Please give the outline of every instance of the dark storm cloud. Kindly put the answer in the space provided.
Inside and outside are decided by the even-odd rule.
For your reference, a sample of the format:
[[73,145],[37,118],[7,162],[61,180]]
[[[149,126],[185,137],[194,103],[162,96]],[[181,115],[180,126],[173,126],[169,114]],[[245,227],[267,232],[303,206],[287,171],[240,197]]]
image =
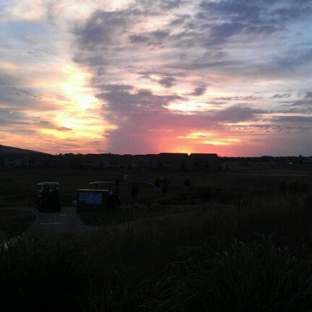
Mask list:
[[234,36],[241,35],[269,35],[277,31],[287,30],[287,23],[293,20],[299,20],[302,18],[306,18],[312,13],[311,1],[297,2],[282,1],[276,2],[260,1],[244,1],[240,0],[230,1],[225,0],[217,2],[202,1],[200,5],[202,11],[196,16],[201,25],[201,29],[207,31],[208,35],[204,38],[203,42],[206,42],[206,46],[217,45],[224,44]]
[[288,93],[284,93],[286,94],[275,94],[271,97],[274,99],[281,99],[288,98],[292,95]]
[[76,37],[76,42],[80,47],[82,49],[92,51],[99,49],[111,49],[119,42],[122,36],[128,37],[131,43],[136,43],[160,41],[169,36],[169,29],[161,29],[145,32],[137,32],[131,35],[132,26],[140,23],[141,19],[150,16],[162,15],[164,7],[172,9],[181,5],[184,1],[161,1],[153,3],[148,3],[144,1],[137,1],[134,5],[130,5],[128,9],[116,11],[107,11],[97,10],[84,24],[77,24],[74,33]]
[[156,30],[158,31],[154,31],[150,33],[152,37],[155,37],[153,38],[161,40],[168,37],[169,35],[169,31],[165,30]]
[[[58,110],[60,106],[54,101],[49,101],[43,102],[44,96],[38,94],[37,90],[35,89],[24,87],[26,88],[16,87],[0,87],[0,104],[11,111],[18,112],[25,114],[25,118],[32,119],[32,115],[27,114],[27,111],[33,111],[31,110],[37,111],[39,115],[44,111]],[[55,98],[58,99],[58,95],[56,95]]]
[[5,109],[0,107],[0,127],[4,126],[22,124],[30,124],[31,122],[28,117],[24,114],[18,111],[11,110],[6,108]]
[[18,82],[16,77],[10,74],[4,70],[0,68],[0,87],[3,86],[14,85]]
[[80,27],[79,26],[75,29],[75,33],[77,37],[79,45],[85,49],[93,50],[99,48],[108,48],[111,44],[115,42],[117,36],[122,33],[126,25],[127,17],[119,12],[107,12],[98,10],[93,14],[91,18],[87,20],[85,24]]
[[[285,72],[290,71],[300,73],[300,66],[312,61],[311,49],[309,44],[299,50],[296,46],[287,45],[290,36],[289,23],[306,19],[312,13],[310,1],[275,1],[263,0],[247,1],[243,0],[203,1],[192,11],[181,10],[191,2],[183,1],[142,1],[135,2],[122,10],[113,12],[97,11],[84,23],[77,26],[75,33],[76,39],[76,50],[74,61],[88,66],[94,75],[93,82],[98,91],[97,98],[103,102],[102,110],[119,128],[106,134],[111,150],[125,143],[124,137],[130,133],[138,144],[148,144],[143,136],[144,130],[163,127],[165,131],[172,128],[187,127],[191,129],[195,127],[202,129],[227,127],[223,123],[233,123],[248,122],[256,124],[267,111],[250,107],[250,103],[256,104],[262,97],[233,95],[212,99],[207,97],[206,102],[217,107],[228,104],[236,104],[218,111],[192,112],[191,116],[170,111],[165,107],[173,102],[188,101],[188,97],[203,97],[211,84],[210,77],[220,74],[244,77],[248,82],[250,77],[286,77]],[[193,91],[184,91],[185,99],[173,93],[183,78],[187,79],[189,76],[197,77],[189,84],[195,86]],[[259,51],[260,43],[268,38],[273,41],[284,36],[285,40],[280,45],[268,46],[263,51]],[[284,91],[277,90],[271,98],[275,101],[287,100],[291,95]],[[158,84],[167,92],[172,91],[171,95],[155,94],[152,85]],[[157,24],[158,18],[167,17],[166,11],[180,8],[164,22]],[[147,80],[151,83],[144,89],[139,85],[142,80]],[[305,106],[310,102],[306,99],[293,104]],[[281,119],[272,119],[275,128]],[[273,53],[275,48],[279,52]],[[127,80],[130,75],[132,80]]]
[[294,70],[300,69],[300,74],[302,74],[302,69],[306,68],[306,64],[312,62],[312,50],[311,46],[307,47],[302,46],[300,50],[296,50],[295,48],[292,48],[280,53],[280,55],[275,58],[270,60],[263,68],[268,72],[285,73],[286,71],[290,72]]
[[265,113],[265,111],[258,109],[254,109],[249,107],[239,106],[231,106],[231,107],[224,109],[220,111],[216,114],[214,119],[219,122],[223,122],[234,123],[246,121],[254,121],[258,119],[258,115],[261,114]]
[[[95,50],[123,48],[118,42],[118,38],[124,35],[127,29],[128,42],[134,44],[158,44],[166,41],[172,45],[181,48],[195,46],[199,46],[209,49],[210,55],[180,65],[186,70],[221,66],[228,67],[242,64],[237,61],[226,59],[227,54],[221,51],[211,54],[211,49],[216,45],[224,44],[232,37],[240,34],[247,35],[261,34],[266,35],[286,28],[284,24],[291,19],[299,19],[308,15],[311,11],[310,2],[301,2],[294,8],[294,2],[285,1],[284,7],[280,1],[278,4],[264,1],[227,1],[213,2],[203,1],[200,5],[201,12],[197,14],[176,14],[174,18],[156,31],[148,32],[132,32],[132,26],[138,24],[143,16],[151,16],[163,14],[162,10],[163,6],[179,7],[185,4],[181,1],[161,1],[152,4],[143,1],[134,3],[129,10],[112,12],[96,11],[87,22],[76,29],[77,40],[83,53],[77,53],[75,60],[84,63],[88,63],[93,66],[107,64],[103,55],[94,55]],[[182,30],[177,33],[170,35],[170,28],[175,25],[183,26]],[[90,50],[90,55],[85,53]]]
[[142,112],[144,110],[150,110],[153,112],[158,109],[160,110],[164,109],[162,107],[169,104],[174,101],[181,99],[181,97],[173,95],[171,96],[162,96],[153,94],[150,90],[140,90],[132,91],[129,86],[111,85],[101,87],[104,92],[98,93],[97,98],[107,101],[107,105],[103,106],[104,111],[108,109],[118,114],[134,112],[138,110]]
[[[88,64],[93,67],[100,66],[105,73],[105,66],[117,62],[112,54],[110,58],[102,50],[107,50],[120,52],[126,49],[128,44],[148,46],[161,48],[164,44],[179,48],[179,52],[173,50],[171,56],[171,66],[185,70],[194,70],[208,68],[217,68],[221,67],[228,68],[242,67],[244,60],[239,60],[230,59],[228,54],[220,49],[221,45],[225,45],[232,36],[245,35],[253,36],[258,34],[267,35],[278,31],[285,30],[285,23],[291,19],[298,19],[308,16],[311,11],[310,2],[303,2],[295,7],[291,2],[285,1],[285,5],[280,10],[281,2],[277,4],[261,1],[227,1],[213,2],[203,1],[200,5],[201,11],[196,14],[178,14],[166,24],[153,31],[144,31],[144,27],[140,32],[133,30],[133,26],[139,25],[143,17],[163,15],[162,5],[175,7],[184,5],[183,1],[161,1],[149,5],[144,1],[134,3],[128,10],[113,12],[97,11],[82,25],[77,26],[75,33],[80,51],[76,53],[74,60],[80,63]],[[207,53],[195,58],[191,57],[183,62],[177,53],[181,53],[181,49],[187,49],[198,46],[207,49]],[[287,60],[283,57],[280,66],[286,65]],[[310,55],[300,57],[302,63]],[[289,59],[287,63],[293,63],[296,59]],[[180,30],[173,31],[178,25]],[[128,43],[124,39],[128,37]],[[131,60],[131,53],[128,59]]]
[[282,123],[289,123],[297,126],[303,124],[308,124],[310,129],[312,128],[312,116],[276,116],[278,117],[274,117],[271,119],[275,122]]
[[165,87],[168,88],[173,87],[171,86],[175,85],[175,83],[176,79],[172,77],[165,77],[161,79],[158,82]]
[[251,96],[233,96],[231,97],[224,97],[214,98],[217,100],[222,100],[228,102],[236,101],[245,102],[249,102],[249,103],[260,99],[259,97]]
[[131,40],[131,43],[135,44],[148,43],[149,41],[149,36],[145,35],[135,34],[137,35],[133,35],[129,36],[130,42]]
[[[201,28],[209,33],[206,39],[207,41],[207,45],[217,45],[222,44],[229,40],[233,35],[258,33],[269,34],[282,28],[276,20],[268,17],[268,13],[265,7],[258,6],[256,1],[249,2],[245,1],[222,1],[214,3],[203,1],[200,6],[204,10],[196,16],[201,23]],[[219,22],[215,23],[209,22],[212,19]]]
[[[246,31],[266,32],[269,30],[279,30],[281,25],[291,20],[309,16],[311,12],[311,1],[290,1],[286,0],[278,1],[272,1],[256,0],[252,1],[238,0],[224,0],[217,2],[204,1],[199,5],[205,12],[209,12],[214,17],[219,20],[223,19],[237,23],[239,22],[246,26]],[[199,17],[203,18],[205,15]]]
[[180,0],[161,0],[163,1],[159,1],[161,6],[161,9],[164,10],[171,10],[177,8],[178,8],[183,5],[186,1]]
[[207,87],[206,85],[204,85],[196,87],[194,91],[188,95],[195,96],[200,96],[204,94],[205,94]]
[[40,96],[36,95],[32,90],[28,90],[23,88],[11,87],[1,87],[0,85],[0,102],[4,105],[10,105],[11,108],[21,108],[25,107],[26,104],[28,108],[33,107],[34,107],[38,105],[40,98]]
[[[50,129],[54,129],[56,127],[48,120],[42,119],[41,117],[31,116],[24,112],[20,110],[16,110],[9,108],[0,108],[0,129],[5,126],[6,127],[11,127],[11,133],[17,133],[22,132],[26,133],[26,131],[33,131],[31,130],[27,130],[27,126],[34,127]],[[25,126],[20,129],[18,128],[22,125]]]
[[157,30],[159,31],[148,32],[143,34],[139,34],[131,35],[129,37],[130,42],[133,44],[143,44],[152,46],[153,45],[160,45],[169,35],[169,31],[165,30]]
[[102,85],[97,87],[103,91],[111,93],[118,92],[127,92],[132,90],[133,88],[134,87],[129,85],[115,84],[105,84],[107,85]]
[[155,1],[137,0],[134,5],[130,5],[131,9],[133,7],[136,9],[144,12],[149,11],[154,15],[161,13],[169,11],[180,8],[182,6],[189,1],[187,0],[161,0]]
[[290,101],[285,104],[286,107],[289,107],[293,109],[290,111],[297,112],[308,113],[312,113],[312,92],[307,92],[303,94],[299,100],[295,101]]

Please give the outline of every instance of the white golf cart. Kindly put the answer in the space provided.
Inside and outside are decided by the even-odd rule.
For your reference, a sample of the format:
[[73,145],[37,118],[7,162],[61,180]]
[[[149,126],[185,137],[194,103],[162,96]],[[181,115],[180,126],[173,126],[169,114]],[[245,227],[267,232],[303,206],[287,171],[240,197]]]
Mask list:
[[108,190],[108,208],[119,208],[121,203],[120,202],[120,195],[118,185],[118,183],[114,181],[95,181],[89,183],[90,189],[99,190]]
[[96,181],[94,182],[90,182],[88,188],[80,189],[77,190],[77,199],[76,203],[77,213],[94,212],[103,212],[109,209],[116,209],[120,207],[118,183],[113,181]]

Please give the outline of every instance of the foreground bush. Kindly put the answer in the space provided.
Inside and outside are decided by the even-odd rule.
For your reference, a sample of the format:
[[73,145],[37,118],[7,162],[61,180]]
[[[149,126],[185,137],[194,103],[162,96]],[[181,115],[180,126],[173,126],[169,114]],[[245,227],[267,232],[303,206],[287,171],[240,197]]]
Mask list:
[[[240,205],[209,203],[209,205],[194,207],[193,211],[142,222],[109,227],[104,230],[87,235],[65,235],[53,237],[38,235],[19,240],[14,244],[3,244],[0,256],[0,287],[5,290],[0,293],[0,297],[3,311],[98,311],[102,312],[137,311],[216,311],[312,311],[311,244],[312,239],[310,204],[305,201],[303,197],[294,194],[290,196],[262,197],[256,201],[251,199]],[[8,304],[11,308],[5,309]]]
[[72,244],[67,241],[58,240],[45,236],[44,238],[28,239],[22,239],[12,244],[2,244],[0,254],[0,285],[2,290],[0,293],[1,311],[7,311],[85,311],[88,293],[89,281],[88,277],[82,269],[83,255]]
[[9,239],[16,236],[21,235],[25,230],[29,228],[36,219],[36,217],[34,213],[21,210],[17,209],[8,209],[0,208],[0,232],[4,239]]
[[[269,240],[262,238],[262,242],[247,244],[243,242],[236,241],[225,250],[211,255],[211,251],[207,251],[205,245],[195,249],[189,249],[187,260],[172,263],[167,269],[169,273],[149,287],[152,291],[140,306],[140,311],[244,311],[284,311],[310,311],[312,307],[311,293],[312,289],[312,269],[308,260],[297,258],[294,253],[285,248],[277,247]],[[143,287],[147,290],[148,286],[143,283]]]

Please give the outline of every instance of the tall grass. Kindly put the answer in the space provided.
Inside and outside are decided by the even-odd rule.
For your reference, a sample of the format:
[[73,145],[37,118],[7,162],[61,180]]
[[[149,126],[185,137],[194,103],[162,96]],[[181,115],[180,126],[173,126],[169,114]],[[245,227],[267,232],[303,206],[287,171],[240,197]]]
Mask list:
[[262,236],[260,240],[249,244],[236,240],[230,245],[220,241],[223,251],[211,253],[211,247],[203,245],[194,250],[189,250],[188,255],[183,261],[173,262],[167,268],[168,273],[148,287],[144,285],[145,289],[152,289],[141,305],[139,311],[273,311],[310,311],[312,304],[311,294],[312,288],[312,279],[310,261],[298,258],[295,253],[290,251],[287,247],[279,248],[268,238]]
[[89,285],[89,279],[83,268],[83,254],[80,250],[79,245],[73,240],[66,240],[59,238],[51,237],[45,233],[45,235],[35,236],[31,238],[22,238],[11,243],[2,244],[0,252],[0,282],[1,286],[0,299],[2,311],[85,311],[87,299],[87,292]]
[[[1,287],[5,290],[1,295],[2,306],[25,311],[56,311],[67,309],[67,311],[299,311],[308,311],[312,306],[310,294],[312,289],[310,254],[299,252],[286,246],[280,246],[280,238],[275,237],[276,233],[270,236],[244,232],[242,236],[249,236],[247,240],[230,237],[234,233],[238,233],[235,223],[225,224],[219,234],[206,227],[209,223],[207,213],[197,213],[191,218],[168,218],[136,226],[131,226],[118,230],[114,229],[103,231],[84,237],[59,237],[58,239],[46,236],[24,240],[1,250],[0,274]],[[287,239],[283,242],[287,245]]]
[[27,229],[31,226],[31,225],[36,219],[36,217],[34,213],[21,210],[5,209],[0,209],[0,232],[5,239],[9,239],[13,237],[17,236],[21,234]]
[[[212,183],[206,182],[193,189],[196,196],[203,194],[197,205],[178,207],[186,213],[176,213],[159,218],[150,218],[142,222],[127,222],[136,217],[137,210],[122,211],[120,217],[124,224],[105,227],[103,230],[83,235],[69,234],[53,237],[43,233],[35,233],[8,246],[2,243],[0,253],[0,281],[3,291],[0,295],[2,306],[11,305],[6,311],[16,310],[25,311],[130,311],[273,311],[312,311],[311,251],[312,233],[311,226],[312,216],[311,195],[307,189],[288,184],[285,192],[280,190],[249,192],[242,190],[221,191]],[[178,212],[176,207],[167,204],[146,208],[141,213],[142,218],[154,216],[152,210]],[[202,198],[207,194],[205,188],[209,189],[209,198]]]

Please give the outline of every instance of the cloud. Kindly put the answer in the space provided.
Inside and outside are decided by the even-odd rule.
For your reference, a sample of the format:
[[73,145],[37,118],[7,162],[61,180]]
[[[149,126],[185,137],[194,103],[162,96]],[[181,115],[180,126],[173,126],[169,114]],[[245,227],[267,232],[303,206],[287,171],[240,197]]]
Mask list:
[[77,27],[75,31],[75,36],[76,34],[78,44],[85,49],[89,50],[104,49],[108,49],[113,44],[118,43],[120,35],[122,35],[123,31],[125,30],[127,19],[122,13],[116,12],[107,12],[98,10],[93,14],[91,18],[86,21],[82,27]]
[[[308,134],[312,110],[310,85],[312,60],[311,31],[312,0],[256,0],[252,1],[238,0],[169,0],[149,1],[143,0],[89,1],[76,5],[70,0],[58,1],[8,1],[2,6],[0,44],[0,136],[4,138],[5,129],[18,132],[14,139],[26,142],[20,133],[32,133],[46,138],[53,149],[59,144],[60,148],[68,147],[81,151],[78,142],[93,150],[126,151],[134,153],[138,151],[157,151],[187,142],[198,151],[202,143],[214,148],[212,139],[209,144],[200,140],[196,133],[203,133],[215,137],[230,138],[238,152],[240,142],[245,141],[244,151],[254,146],[255,142],[265,142],[265,133],[280,135],[284,131],[294,133],[302,127]],[[260,141],[250,138],[259,134],[264,136]],[[62,142],[56,143],[58,137]]]
[[189,94],[191,96],[201,96],[205,94],[207,87],[206,85],[202,85],[197,87],[196,87],[194,91]]
[[312,113],[312,93],[310,92],[306,92],[304,93],[299,95],[299,99],[294,101],[295,100],[289,101],[286,103],[286,107],[289,107],[297,112],[306,113]]
[[73,129],[65,127],[61,127],[57,130],[64,132],[69,132],[73,130]]
[[239,106],[233,106],[224,109],[215,114],[215,119],[219,122],[236,123],[244,121],[255,121],[258,117],[259,114],[262,114],[266,112],[264,111],[259,109],[255,109],[248,107],[241,106],[237,105]]
[[162,0],[161,2],[160,0],[161,9],[166,11],[168,10],[172,10],[178,8],[183,5],[187,1],[179,0]]
[[181,97],[174,95],[165,96],[157,95],[153,94],[151,90],[135,90],[135,88],[127,85],[122,86],[120,85],[108,85],[106,86],[102,86],[102,92],[97,95],[97,98],[104,100],[108,105],[103,105],[103,110],[109,110],[119,114],[120,113],[125,114],[123,113],[131,114],[131,112],[141,111],[149,111],[154,112],[157,110],[164,110],[164,106],[165,106],[174,101],[181,99]]
[[[294,2],[285,2],[283,8],[268,1],[255,1],[251,2],[241,1],[201,1],[197,10],[187,11],[190,3],[181,1],[162,1],[148,5],[143,1],[138,1],[116,12],[96,11],[85,23],[78,26],[75,33],[77,48],[74,60],[89,66],[94,75],[94,82],[98,90],[97,98],[103,102],[103,113],[115,122],[116,129],[106,134],[110,146],[116,148],[126,134],[131,132],[138,142],[143,132],[157,125],[162,127],[165,134],[173,130],[170,124],[177,128],[183,118],[184,130],[194,127],[204,130],[208,128],[229,128],[225,124],[247,122],[256,124],[268,110],[249,106],[265,99],[254,95],[235,95],[203,99],[209,86],[220,84],[217,77],[225,73],[257,80],[260,73],[274,76],[281,75],[291,64],[295,69],[299,64],[298,59],[287,54],[292,47],[285,45],[279,55],[264,55],[255,60],[253,44],[274,35],[278,36],[289,31],[286,26],[289,22],[306,18],[310,9],[310,3],[306,2],[293,11]],[[171,111],[166,108],[173,103],[188,101],[191,97],[197,97],[204,102],[226,106],[222,109],[198,113],[194,110],[191,117]],[[165,6],[171,10],[179,10],[159,24],[156,19],[163,15],[161,11]],[[188,79],[193,88],[188,92],[178,92],[179,88]],[[287,92],[277,94],[276,92],[271,97],[274,101],[287,97]],[[165,91],[155,92],[158,85],[171,91],[169,96]],[[302,50],[302,58],[308,60],[308,51]],[[197,82],[199,78],[207,77],[204,82]],[[144,80],[149,87],[142,88]],[[150,26],[151,19],[155,26]]]
[[16,113],[8,109],[6,109],[0,108],[0,127],[5,126],[12,124],[16,124],[21,122],[25,117],[20,113]]
[[172,87],[175,83],[176,79],[172,77],[163,77],[163,78],[159,80],[159,83],[167,88],[168,88]]
[[33,109],[40,107],[40,97],[30,89],[29,90],[21,88],[13,87],[0,87],[0,107],[6,108],[11,111],[21,111]]
[[273,118],[272,118],[274,122],[283,123],[289,123],[298,125],[305,124],[309,125],[310,130],[312,127],[312,116],[278,116]]

